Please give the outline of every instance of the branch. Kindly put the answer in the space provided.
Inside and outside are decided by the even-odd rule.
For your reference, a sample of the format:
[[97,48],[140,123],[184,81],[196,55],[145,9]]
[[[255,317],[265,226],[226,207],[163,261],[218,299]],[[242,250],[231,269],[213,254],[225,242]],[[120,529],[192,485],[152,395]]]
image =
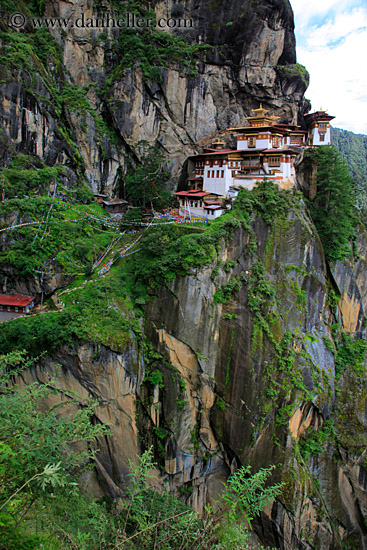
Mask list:
[[[185,514],[193,512],[191,511],[193,510],[188,510],[178,514],[165,519],[158,522],[150,526],[149,526],[142,530],[136,533],[122,542],[122,545],[139,535],[148,530],[154,529],[158,525],[174,519]],[[118,545],[114,547],[117,549],[122,548],[122,546]]]

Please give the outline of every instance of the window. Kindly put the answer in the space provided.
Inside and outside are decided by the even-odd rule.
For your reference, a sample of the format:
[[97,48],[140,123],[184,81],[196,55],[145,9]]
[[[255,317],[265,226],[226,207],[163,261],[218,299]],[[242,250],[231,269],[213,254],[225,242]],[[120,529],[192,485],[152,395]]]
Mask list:
[[224,178],[224,170],[221,170],[221,178]]
[[269,162],[268,160],[269,166],[270,167],[279,167],[281,163],[281,157],[269,157]]
[[221,177],[220,176],[220,172],[221,171],[217,170],[217,178]]
[[280,137],[278,136],[273,136],[272,139],[272,144],[274,148],[276,148],[280,147]]
[[321,142],[325,141],[325,134],[321,133],[319,137]]
[[302,144],[302,137],[300,136],[291,136],[290,141],[291,144]]
[[0,311],[3,311],[3,306],[0,306]]
[[7,308],[8,313],[9,312],[11,311],[11,307],[9,305]]
[[19,311],[17,306],[16,308],[15,306],[15,312],[18,312]]
[[256,137],[248,137],[248,147],[254,147],[252,148],[256,147]]

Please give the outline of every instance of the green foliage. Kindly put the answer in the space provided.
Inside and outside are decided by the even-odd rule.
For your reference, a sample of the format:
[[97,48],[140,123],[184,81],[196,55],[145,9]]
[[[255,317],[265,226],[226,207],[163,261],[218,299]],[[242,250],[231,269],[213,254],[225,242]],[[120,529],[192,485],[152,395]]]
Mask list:
[[299,445],[301,456],[306,460],[313,456],[320,454],[326,447],[326,445],[331,443],[331,441],[335,439],[336,435],[334,427],[333,419],[327,419],[323,424],[322,428],[316,431],[315,432],[313,427],[309,428],[303,435]]
[[[254,316],[252,343],[252,353],[254,357],[261,354],[265,335],[273,348],[274,357],[273,361],[267,361],[265,366],[264,373],[267,384],[264,397],[266,401],[263,406],[263,413],[268,412],[273,403],[279,403],[276,409],[276,424],[280,426],[285,424],[292,412],[292,406],[289,401],[293,392],[297,390],[302,392],[305,400],[311,398],[304,385],[301,371],[296,367],[294,345],[295,338],[291,331],[287,330],[282,334],[279,316],[274,312],[275,300],[275,291],[270,282],[265,279],[266,273],[264,265],[258,260],[251,269],[248,279],[248,305]],[[301,311],[304,307],[305,293],[295,284],[298,307]]]
[[281,190],[275,183],[270,180],[264,180],[257,185],[252,191],[245,189],[241,190],[234,205],[234,209],[236,212],[240,211],[250,213],[255,211],[262,217],[267,224],[271,225],[274,220],[277,216],[282,217],[286,216],[291,206],[296,208],[298,204],[291,191]]
[[356,204],[357,208],[361,213],[362,219],[366,225],[367,215],[367,136],[355,133],[349,131],[336,128],[331,128],[331,142],[337,148],[343,159],[348,165],[352,178],[353,187],[356,194]]
[[171,195],[165,188],[169,174],[164,167],[164,157],[157,147],[150,144],[143,140],[138,142],[136,149],[139,159],[139,163],[137,166],[129,165],[125,181],[125,189],[128,197],[134,206],[140,206],[144,208],[148,205],[157,207],[158,204],[161,207],[167,206],[171,199]]
[[154,386],[158,385],[163,388],[163,376],[162,374],[158,369],[154,369],[152,372],[148,372],[145,377],[144,381],[148,381],[149,382]]
[[329,338],[325,336],[323,336],[322,339],[324,343],[326,349],[331,352],[334,353],[336,348],[334,342]]
[[[175,34],[162,31],[151,25],[139,31],[135,29],[123,28],[119,29],[118,53],[120,64],[115,68],[110,78],[109,84],[113,83],[116,78],[128,68],[139,66],[143,74],[144,79],[153,82],[160,82],[162,78],[162,70],[175,66],[189,76],[197,76],[197,65],[211,46],[195,43],[191,44],[183,38]],[[115,1],[115,12],[122,11],[123,14],[134,13],[138,16],[155,21],[155,13],[153,9],[144,7],[141,3],[134,0],[129,0],[122,5]]]
[[219,410],[224,411],[226,407],[226,404],[224,400],[219,396],[216,397],[215,405]]
[[[77,442],[92,441],[106,433],[105,428],[90,423],[94,405],[90,404],[79,408],[79,398],[55,390],[55,381],[19,387],[13,384],[13,378],[31,365],[21,351],[2,358],[3,372],[0,397],[2,431],[0,439],[0,527],[3,545],[10,550],[31,550],[39,546],[54,550],[104,550],[122,547],[131,550],[144,550],[181,548],[188,545],[206,550],[218,550],[248,548],[246,529],[242,521],[243,513],[249,522],[278,494],[280,486],[264,487],[271,468],[249,477],[250,468],[242,468],[230,478],[224,489],[220,506],[207,508],[207,515],[202,521],[192,509],[167,493],[162,494],[149,488],[150,471],[155,467],[151,448],[145,452],[136,464],[130,464],[131,471],[124,500],[120,500],[118,513],[111,513],[103,503],[91,502],[82,497],[73,478],[93,455],[87,446],[78,446],[78,451],[70,452],[70,447]],[[49,399],[53,406],[39,410],[39,403]],[[166,431],[158,428],[156,437],[165,438]],[[77,405],[77,412],[72,412],[70,405]]]
[[[139,253],[134,255],[128,265],[129,279],[129,287],[134,299],[148,301],[147,288],[169,283],[173,279],[178,275],[185,275],[193,268],[200,267],[211,262],[217,258],[222,248],[222,243],[230,240],[236,229],[242,227],[252,235],[251,224],[251,216],[258,214],[270,225],[276,216],[285,217],[290,207],[296,205],[292,193],[280,190],[277,185],[269,181],[261,182],[253,191],[242,189],[231,211],[212,221],[210,226],[199,232],[193,227],[183,229],[174,225],[151,228],[141,241]],[[240,290],[240,281],[236,277],[217,293],[217,300],[228,300],[231,293]],[[219,272],[219,263],[212,273],[212,280]],[[264,292],[272,292],[265,283]],[[256,241],[252,246],[251,253],[256,249]]]
[[354,209],[354,195],[352,190],[351,181],[348,169],[335,148],[328,146],[320,146],[312,150],[312,157],[317,166],[317,191],[314,201],[308,201],[310,212],[323,244],[327,261],[332,262],[346,258],[351,255],[351,242],[355,237],[355,231],[356,219]]
[[[83,206],[78,206],[77,211],[69,208],[74,206],[49,197],[34,197],[26,199],[12,199],[0,204],[0,215],[17,214],[17,223],[38,221],[43,223],[11,230],[9,233],[14,239],[5,251],[0,252],[0,262],[15,266],[22,275],[33,275],[35,270],[49,272],[53,269],[57,269],[54,264],[49,262],[50,258],[56,258],[57,262],[63,272],[72,275],[85,271],[95,257],[101,256],[111,241],[113,233],[103,222],[98,222],[92,217],[96,215],[101,217],[106,215],[104,210],[99,207],[95,206],[93,210]],[[77,247],[73,246],[76,241]]]
[[310,79],[309,74],[307,70],[302,64],[296,63],[297,64],[279,65],[276,67],[277,71],[284,77],[288,79],[293,79],[300,76],[306,87],[308,87]]
[[[33,364],[25,359],[24,353],[19,352],[0,357],[0,420],[1,424],[0,447],[0,519],[1,541],[8,548],[32,548],[36,537],[27,535],[23,526],[25,521],[31,520],[33,510],[38,508],[40,513],[47,506],[52,506],[50,496],[51,491],[54,498],[73,487],[72,478],[85,467],[94,454],[90,447],[79,443],[84,442],[95,442],[97,438],[106,434],[106,428],[100,425],[92,425],[91,418],[94,413],[95,402],[79,408],[80,400],[55,389],[55,379],[43,384],[35,383],[20,385],[14,383],[14,377]],[[40,408],[40,404],[49,401],[52,406]],[[78,451],[71,452],[72,446],[79,442]],[[76,412],[70,412],[73,405],[78,407]]]
[[37,315],[27,318],[21,318],[0,325],[0,340],[4,352],[20,349],[26,349],[30,354],[35,355],[44,350],[52,354],[63,345],[72,345],[78,342],[88,342],[92,341],[98,344],[103,344],[117,351],[123,351],[131,342],[133,332],[140,333],[139,324],[129,300],[126,296],[123,275],[118,268],[114,267],[108,277],[89,284],[82,289],[62,296],[66,306],[64,310]]
[[270,307],[273,301],[275,295],[275,291],[271,285],[265,278],[265,268],[262,262],[259,259],[251,268],[249,280],[248,301],[249,308],[260,321],[263,314],[268,313]]
[[215,293],[213,303],[225,303],[231,300],[234,294],[238,293],[242,287],[242,283],[240,277],[238,276],[231,278],[228,282],[223,284],[221,288]]
[[226,515],[229,523],[238,521],[243,515],[250,526],[255,516],[259,514],[262,510],[280,494],[283,484],[276,484],[269,487],[265,486],[266,482],[275,466],[260,469],[257,473],[250,475],[251,469],[250,465],[246,467],[242,466],[238,471],[231,475],[225,487],[225,491],[221,494],[221,498],[227,506]]
[[85,116],[88,112],[95,122],[97,132],[100,140],[105,137],[109,137],[111,141],[116,141],[116,135],[115,135],[90,103],[87,97],[88,88],[81,88],[75,85],[65,83],[59,97],[59,102],[61,106],[68,110],[76,112]]
[[0,172],[0,182],[4,182],[4,189],[6,198],[11,199],[17,197],[22,197],[27,194],[41,194],[47,192],[51,183],[55,183],[60,181],[60,176],[64,171],[64,167],[60,166],[48,167],[37,159],[27,155],[17,154],[12,160],[8,168],[3,168]]
[[358,340],[354,340],[352,336],[351,336],[342,332],[340,334],[340,343],[337,348],[337,352],[335,358],[335,363],[336,373],[339,378],[341,374],[349,371],[356,376],[364,376],[366,371],[366,367],[364,363],[366,358],[367,346],[367,341],[362,339]]
[[[20,31],[5,26],[0,30],[0,64],[3,68],[3,77],[13,83],[14,79],[21,83],[29,96],[33,96],[34,100],[46,106],[56,123],[55,128],[56,137],[64,139],[67,143],[71,158],[72,168],[77,175],[78,187],[84,180],[83,167],[83,160],[70,132],[68,109],[74,111],[80,116],[85,118],[80,120],[80,128],[87,130],[86,113],[94,120],[98,141],[104,145],[107,136],[110,140],[116,141],[117,137],[116,133],[110,130],[99,113],[91,105],[87,97],[88,88],[80,88],[69,83],[65,76],[62,65],[63,61],[62,49],[45,26],[32,31],[29,25]],[[14,2],[14,8],[8,8],[8,13],[21,12],[26,16],[31,17],[43,10],[43,4],[35,0],[31,3]],[[24,183],[30,190],[32,181],[38,177],[29,173],[18,178],[18,189],[13,189],[9,186],[7,197],[12,197],[23,192]],[[9,177],[15,179],[17,174],[9,173]]]
[[333,309],[337,307],[338,304],[340,299],[340,295],[336,294],[336,293],[332,288],[328,288],[327,303],[329,307]]
[[226,261],[223,267],[224,271],[227,273],[229,273],[235,266],[235,262],[230,260],[229,260],[227,261]]
[[252,548],[247,542],[248,536],[247,529],[243,522],[244,515],[249,524],[254,517],[281,492],[281,483],[266,488],[266,482],[273,467],[261,470],[250,476],[250,467],[243,467],[230,477],[216,506],[208,506],[202,522],[194,511],[167,494],[159,494],[147,487],[150,471],[155,466],[152,460],[152,450],[144,452],[137,466],[132,465],[131,483],[127,490],[128,498],[123,504],[121,540],[134,544],[127,548],[142,548],[146,550],[157,548],[168,550],[175,548],[200,548],[204,550],[239,550]]

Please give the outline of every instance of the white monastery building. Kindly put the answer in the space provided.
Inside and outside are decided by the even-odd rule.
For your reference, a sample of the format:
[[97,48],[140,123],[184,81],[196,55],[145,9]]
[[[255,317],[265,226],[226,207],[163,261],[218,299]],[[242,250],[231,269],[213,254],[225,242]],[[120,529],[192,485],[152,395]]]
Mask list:
[[203,153],[189,157],[189,176],[187,184],[187,190],[174,193],[180,199],[180,214],[184,216],[203,217],[214,219],[223,213],[225,209],[221,200],[235,197],[241,187],[251,189],[265,179],[275,181],[282,189],[289,189],[295,185],[295,159],[303,147],[330,144],[330,122],[334,117],[321,110],[305,116],[307,130],[302,130],[299,126],[277,123],[279,117],[267,115],[268,111],[261,107],[254,110],[255,116],[248,117],[246,126],[227,129],[237,135],[237,150],[223,149],[224,142],[218,140],[213,143],[213,148],[205,149]]

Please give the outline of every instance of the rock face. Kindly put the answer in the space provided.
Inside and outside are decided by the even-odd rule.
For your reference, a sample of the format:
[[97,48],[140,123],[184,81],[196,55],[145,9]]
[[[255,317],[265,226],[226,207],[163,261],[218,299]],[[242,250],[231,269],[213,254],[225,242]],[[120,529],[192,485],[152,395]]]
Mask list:
[[[223,129],[242,123],[245,116],[261,102],[284,121],[303,123],[303,113],[307,108],[303,95],[308,83],[296,69],[293,14],[288,0],[254,2],[225,0],[218,2],[156,2],[155,9],[158,18],[190,21],[190,27],[166,30],[180,35],[192,43],[205,43],[212,47],[199,67],[196,76],[189,76],[177,65],[159,69],[160,76],[155,83],[144,77],[138,63],[132,68],[119,71],[111,77],[112,71],[123,59],[112,44],[120,38],[118,29],[68,27],[68,33],[54,28],[52,32],[59,46],[45,56],[44,51],[35,48],[23,72],[10,54],[7,67],[2,69],[0,121],[4,151],[0,162],[6,167],[17,152],[38,157],[49,165],[62,164],[71,168],[70,185],[84,179],[93,190],[112,195],[119,191],[126,158],[135,156],[134,145],[142,139],[158,143],[167,159],[172,176],[172,187],[177,184],[184,160],[195,151],[197,142]],[[101,8],[100,3],[61,0],[46,3],[45,15],[49,17],[96,18]],[[83,90],[83,100],[69,93],[72,86]],[[114,13],[111,4],[104,3],[105,12]],[[34,38],[29,28],[24,31]]]
[[[96,465],[104,490],[116,498],[122,492],[130,460],[134,461],[141,450],[153,444],[166,484],[199,511],[220,493],[223,480],[242,463],[255,469],[275,464],[273,480],[285,483],[282,494],[257,522],[256,529],[263,542],[285,550],[310,549],[367,548],[366,448],[367,424],[366,368],[356,352],[348,360],[347,351],[360,349],[358,339],[366,337],[366,238],[362,232],[358,241],[359,257],[356,263],[339,262],[329,271],[318,235],[301,202],[284,217],[274,217],[271,225],[255,215],[248,230],[238,227],[215,261],[157,290],[147,307],[144,331],[148,342],[161,354],[157,376],[143,363],[137,341],[132,337],[123,354],[93,344],[61,349],[56,357],[44,359],[40,367],[24,375],[26,380],[43,380],[61,365],[55,384],[82,397],[97,398],[96,421],[111,424],[112,435],[99,443],[100,453]],[[193,28],[169,31],[212,46],[192,77],[177,65],[160,68],[158,82],[148,81],[138,65],[111,74],[123,55],[113,46],[119,31],[73,27],[66,32],[52,31],[60,49],[52,46],[46,56],[38,46],[27,57],[27,66],[16,65],[14,51],[1,72],[0,133],[0,163],[6,168],[17,154],[26,154],[51,166],[66,165],[63,184],[67,189],[86,181],[93,190],[112,195],[121,189],[126,158],[135,158],[134,146],[141,138],[159,144],[168,161],[173,185],[177,184],[184,159],[196,150],[196,142],[239,123],[261,102],[283,121],[302,124],[306,105],[303,95],[307,84],[296,65],[292,13],[288,0],[197,1],[173,2],[169,0],[154,3],[157,17],[192,18]],[[46,16],[94,16],[93,2],[47,2]],[[19,281],[13,289],[23,293],[50,292],[64,283],[56,278],[45,291],[41,283]],[[312,175],[306,166],[302,175],[309,196],[314,192]],[[16,275],[4,267],[1,292],[9,291],[7,279],[15,281]],[[357,341],[345,344],[338,326]],[[331,301],[330,284],[340,296],[339,305]],[[14,223],[18,214],[14,211],[4,223]]]
[[[159,423],[166,427],[166,474],[174,487],[191,483],[190,503],[200,509],[207,498],[214,498],[224,474],[234,467],[250,464],[256,469],[276,464],[274,479],[284,483],[282,495],[258,523],[256,528],[263,541],[282,549],[317,548],[365,547],[366,529],[363,520],[366,502],[364,449],[366,441],[365,390],[366,369],[358,373],[350,369],[339,373],[335,365],[337,338],[331,328],[337,320],[344,320],[342,296],[339,309],[329,309],[327,275],[321,243],[302,207],[270,227],[259,219],[254,220],[253,229],[258,244],[255,256],[248,251],[249,235],[239,229],[228,246],[223,249],[213,278],[214,264],[175,281],[169,289],[161,289],[151,301],[147,313],[147,334],[158,350],[180,371],[186,386],[185,405],[172,414],[174,390],[169,386],[162,394]],[[254,288],[253,273],[260,261],[266,268],[265,279],[275,291],[275,299],[266,304],[261,318],[253,305]],[[238,293],[227,303],[216,303],[215,292],[237,276],[243,282]],[[354,292],[355,307],[364,320],[362,301]],[[362,258],[354,268],[362,281]],[[346,282],[346,294],[352,283]],[[176,419],[171,428],[168,421]],[[366,335],[357,331],[354,336]]]
[[[49,358],[39,366],[21,375],[25,383],[32,381],[49,382],[51,378],[55,388],[62,388],[65,399],[70,395],[79,395],[81,406],[85,405],[87,399],[93,399],[98,401],[95,411],[95,421],[110,426],[111,435],[98,442],[99,451],[96,466],[102,488],[113,497],[122,496],[122,489],[129,471],[129,461],[135,462],[139,452],[139,441],[136,420],[136,396],[144,376],[144,365],[138,360],[139,355],[136,341],[134,337],[123,353],[117,353],[102,346],[85,345],[75,349],[62,348],[54,359]],[[95,480],[92,484],[92,489],[95,493],[97,484]],[[48,401],[47,406],[53,405]]]
[[[155,7],[157,18],[191,21],[189,28],[165,29],[182,36],[191,43],[209,44],[210,48],[197,68],[197,75],[191,76],[178,64],[159,69],[159,77],[154,82],[145,78],[137,61],[136,66],[113,72],[123,59],[121,52],[114,44],[119,40],[119,29],[69,26],[68,31],[52,28],[54,40],[43,42],[43,33],[30,25],[18,32],[9,33],[3,47],[5,63],[1,68],[0,97],[0,169],[11,166],[11,161],[22,155],[28,155],[31,165],[64,166],[57,193],[86,183],[95,192],[102,192],[110,196],[123,193],[124,172],[127,158],[136,160],[135,146],[141,139],[158,144],[167,160],[171,176],[171,187],[177,187],[186,157],[197,151],[197,142],[227,128],[243,123],[243,119],[261,102],[283,121],[302,123],[307,106],[303,95],[307,85],[303,76],[294,69],[296,64],[293,14],[288,0],[263,0],[259,2],[226,0],[217,2],[156,2]],[[1,285],[4,292],[15,291],[35,295],[50,294],[64,282],[56,272],[53,280],[46,284],[36,276],[23,283],[17,272],[5,265],[2,269]],[[44,16],[78,19],[96,18],[101,8],[101,2],[59,1],[46,3]],[[19,64],[18,44],[14,38],[21,40],[24,56]],[[105,11],[114,14],[111,3],[104,2]]]
[[[356,289],[352,296],[359,317],[353,336],[357,347],[365,336],[363,281],[365,277],[363,254],[364,236],[359,238],[360,258],[342,287],[341,266],[335,265],[334,278],[340,285],[341,298],[338,306],[330,302],[330,283],[321,243],[301,201],[283,217],[276,216],[269,224],[254,215],[249,229],[237,228],[229,242],[223,242],[216,260],[158,289],[146,308],[145,338],[161,356],[152,373],[148,362],[142,362],[138,344],[134,336],[121,354],[100,346],[86,345],[73,349],[61,349],[56,357],[45,359],[40,369],[27,375],[43,381],[48,373],[58,372],[56,385],[85,397],[97,398],[96,421],[111,424],[112,435],[99,443],[100,452],[96,466],[104,490],[115,497],[121,495],[130,459],[134,461],[141,450],[152,445],[163,476],[159,482],[199,511],[220,494],[223,482],[234,469],[249,464],[255,469],[275,465],[272,481],[284,483],[281,495],[253,526],[263,542],[284,550],[311,549],[366,548],[367,532],[364,521],[367,504],[365,451],[367,434],[366,365],[354,355],[349,364],[339,327],[346,329],[343,304],[350,288]],[[221,291],[234,281],[238,283],[224,300]]]

